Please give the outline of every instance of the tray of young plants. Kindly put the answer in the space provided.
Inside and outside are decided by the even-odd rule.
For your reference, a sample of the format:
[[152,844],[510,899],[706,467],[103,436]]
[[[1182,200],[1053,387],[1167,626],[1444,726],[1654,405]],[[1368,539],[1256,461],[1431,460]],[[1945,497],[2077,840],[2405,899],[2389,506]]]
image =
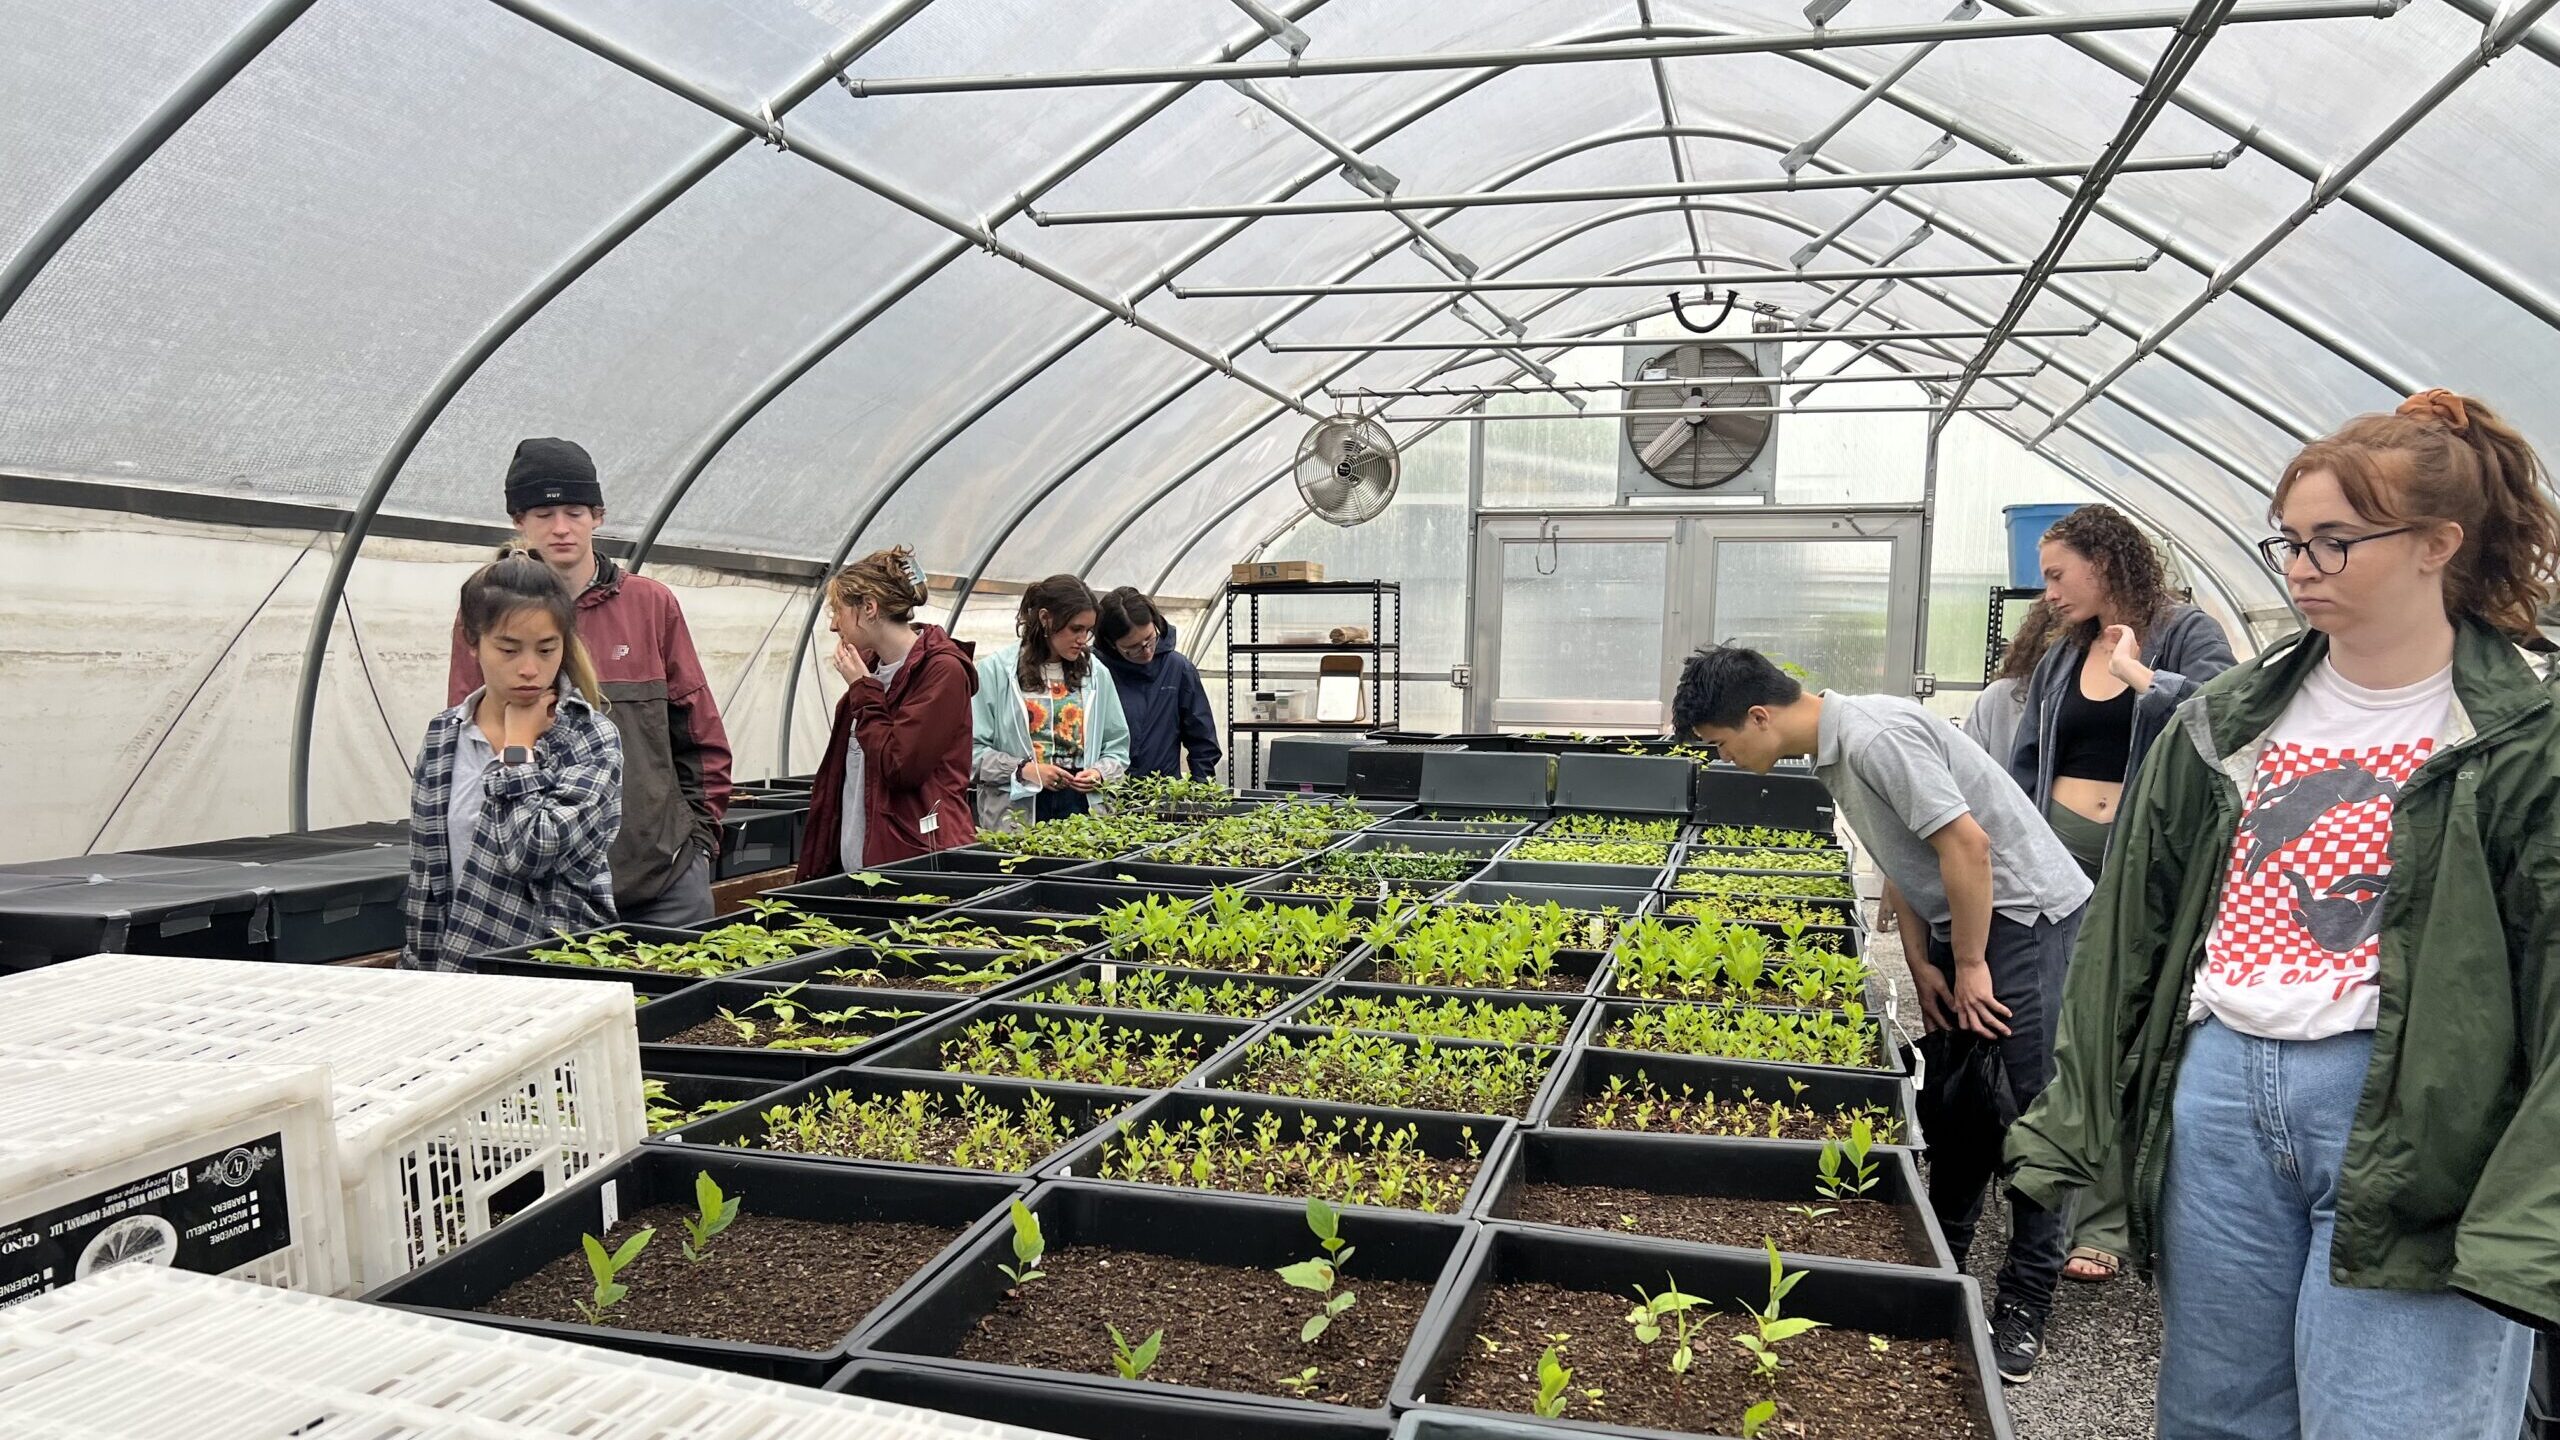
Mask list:
[[661,1072],[643,1074],[643,1091],[647,1131],[652,1136],[667,1133],[698,1120],[708,1119],[776,1092],[777,1082],[734,1076]]
[[1840,1069],[1790,1071],[1757,1064],[1620,1051],[1585,1045],[1574,1050],[1531,1121],[1545,1128],[1624,1131],[1645,1134],[1715,1136],[1749,1140],[1844,1140],[1862,1118],[1879,1144],[1904,1144],[1915,1132],[1912,1087],[1900,1076]]
[[1276,1024],[1203,1068],[1191,1083],[1198,1088],[1398,1109],[1418,1109],[1516,1117],[1526,1115],[1561,1052],[1554,1049],[1459,1039],[1438,1039],[1389,1033]]
[[1568,861],[1518,859],[1508,856],[1491,864],[1472,878],[1478,884],[1514,887],[1525,886],[1587,888],[1606,890],[1653,890],[1660,885],[1664,871],[1661,865],[1622,865]]
[[1196,905],[1209,892],[1200,888],[1180,889],[1105,881],[1047,877],[1020,883],[982,902],[974,902],[959,914],[973,916],[994,913],[1091,917],[1143,899],[1158,898]]
[[1595,839],[1537,834],[1518,839],[1505,854],[1506,861],[1543,862],[1582,866],[1611,866],[1658,872],[1668,863],[1674,847],[1671,843],[1640,840]]
[[1663,896],[1663,914],[1720,925],[1745,924],[1766,928],[1799,925],[1832,947],[1854,953],[1860,950],[1859,918],[1848,902],[1750,894],[1730,895],[1670,893]]
[[1657,895],[1650,886],[1629,889],[1477,880],[1464,883],[1441,898],[1451,906],[1497,906],[1513,899],[1535,907],[1553,903],[1572,915],[1591,917],[1578,922],[1585,933],[1579,938],[1604,949],[1620,922],[1652,907]]
[[1773,1238],[1782,1253],[1924,1267],[1953,1274],[1955,1266],[1934,1219],[1909,1151],[1876,1143],[1872,1121],[1852,1120],[1847,1137],[1819,1142],[1770,1142],[1584,1131],[1520,1131],[1490,1164],[1479,1218],[1613,1233],[1750,1250]]
[[[1490,853],[1397,846],[1390,837],[1362,836],[1361,841],[1388,841],[1355,849],[1348,845],[1306,858],[1293,873],[1272,877],[1262,888],[1282,893],[1339,897],[1379,898],[1385,895],[1427,896],[1438,893],[1479,873],[1490,860]],[[1485,842],[1480,837],[1451,837]]]
[[1426,807],[1381,822],[1380,830],[1404,833],[1514,837],[1526,834],[1544,822],[1544,815],[1517,811],[1475,810],[1459,807],[1435,806]]
[[1163,819],[1196,821],[1219,818],[1255,808],[1221,782],[1169,776],[1124,776],[1105,785],[1099,795],[1113,813],[1145,815]]
[[1669,845],[1678,841],[1684,823],[1678,817],[1566,812],[1557,814],[1531,838],[1544,840],[1573,839],[1604,842],[1639,842]]
[[1245,887],[1270,878],[1274,870],[1225,866],[1196,866],[1163,864],[1133,856],[1119,859],[1085,863],[1055,873],[1057,879],[1086,883],[1102,882],[1141,887],[1149,891],[1189,892],[1221,887]]
[[818,1384],[843,1361],[855,1332],[940,1265],[968,1227],[1021,1192],[1015,1178],[860,1169],[719,1147],[649,1145],[601,1166],[555,1198],[364,1297],[376,1303],[802,1384]]
[[1376,822],[1377,816],[1347,803],[1272,805],[1205,823],[1148,851],[1145,858],[1159,863],[1247,868],[1269,868],[1288,864],[1336,844],[1343,832],[1365,829]]
[[1313,980],[1088,961],[1056,974],[1013,986],[993,997],[1028,1004],[1202,1015],[1241,1020],[1263,1019],[1316,987]]
[[1852,902],[1858,897],[1854,881],[1845,871],[1826,874],[1803,872],[1774,873],[1720,870],[1686,866],[1672,871],[1667,888],[1676,893],[1717,896],[1781,896]]
[[1560,1047],[1570,1040],[1588,1002],[1580,998],[1536,993],[1503,994],[1495,992],[1339,983],[1296,1003],[1277,1018],[1284,1024],[1326,1028],[1343,1028],[1435,1037],[1487,1040],[1510,1044]]
[[876,926],[876,932],[855,934],[845,950],[831,955],[807,976],[827,985],[855,988],[973,994],[1022,980],[1041,968],[1089,949],[1094,922],[1086,918],[943,914],[858,923]]
[[1754,926],[1714,924],[1647,916],[1622,929],[1602,991],[1608,995],[1636,999],[1832,1008],[1854,1001],[1874,1008],[1880,996],[1864,960],[1825,944],[1821,934],[1796,921],[1789,922],[1779,939]]
[[1765,826],[1704,823],[1689,826],[1686,843],[1692,848],[1723,849],[1761,849],[1839,851],[1841,847],[1834,835],[1816,831]]
[[1749,1061],[1784,1067],[1820,1066],[1900,1073],[1902,1062],[1861,1000],[1826,1009],[1775,1008],[1727,1001],[1713,1003],[1604,1000],[1589,1033],[1591,1045],[1604,1048]]
[[1389,1390],[1437,1285],[1449,1278],[1466,1245],[1467,1227],[1449,1219],[1372,1210],[1343,1213],[1328,1204],[1069,1181],[1052,1181],[970,1232],[956,1257],[861,1336],[863,1354],[936,1358],[950,1368],[1018,1378],[1036,1374],[1065,1389],[1147,1390],[1197,1401],[1195,1434],[1208,1435],[1236,1405],[1357,1411],[1384,1423]]
[[978,832],[975,848],[1011,856],[1088,861],[1113,858],[1171,838],[1187,827],[1152,816],[1089,813]]
[[1485,1158],[1509,1135],[1513,1122],[1499,1117],[1392,1109],[1179,1090],[1164,1093],[1109,1123],[1093,1143],[1078,1146],[1046,1172],[1051,1177],[1323,1199],[1337,1206],[1403,1209],[1449,1215],[1471,1215]]
[[[630,985],[641,1002],[673,994],[704,981],[711,973],[730,974],[735,970],[719,969],[726,957],[702,954],[698,932],[657,927],[627,925],[558,936],[473,958],[472,968],[484,974],[622,982]],[[550,955],[552,959],[533,959],[538,952]],[[660,970],[657,963],[681,967]]]
[[1028,1176],[1046,1166],[1107,1120],[1143,1100],[1141,1091],[848,1068],[831,1070],[666,1132],[655,1143],[729,1147],[790,1154],[828,1163],[903,1166]]
[[1769,1243],[1754,1254],[1595,1233],[1493,1223],[1464,1257],[1462,1272],[1434,1308],[1395,1387],[1395,1404],[1535,1417],[1578,1429],[1627,1436],[1783,1436],[1817,1440],[2004,1440],[2011,1434],[1971,1280],[1911,1268],[1828,1260],[1792,1263]]
[[[828,1391],[1083,1440],[1204,1440],[1201,1403],[1180,1395],[1105,1392],[1095,1388],[1061,1387],[1046,1375],[1006,1376],[954,1369],[940,1363],[885,1356],[868,1356],[855,1359],[825,1385]],[[1389,1440],[1384,1420],[1363,1414],[1240,1403],[1218,1406],[1214,1440]]]
[[944,1072],[1120,1088],[1159,1089],[1176,1084],[1227,1045],[1254,1029],[1253,1023],[1200,1016],[1031,1006],[1007,1002],[988,1002],[969,1011],[910,1032],[864,1057],[864,1064],[874,1068]]
[[764,898],[786,902],[811,913],[831,915],[897,915],[921,913],[964,904],[984,904],[1021,883],[1021,877],[1004,875],[923,874],[875,869],[830,876],[766,892]]
[[1058,873],[1096,862],[1076,857],[1035,856],[982,847],[974,844],[937,851],[871,867],[876,871],[904,879],[937,876],[965,876],[1016,880]]
[[726,917],[704,931],[663,931],[626,927],[586,932],[501,952],[482,965],[483,972],[556,976],[566,972],[607,972],[617,979],[636,972],[678,976],[690,981],[741,976],[797,961],[853,942],[858,936],[830,917],[808,915],[780,902],[758,901],[741,917]]
[[1725,849],[1691,846],[1682,850],[1679,871],[1713,874],[1741,874],[1788,880],[1846,877],[1850,871],[1843,851],[1760,849]]
[[1389,900],[1371,928],[1371,955],[1347,968],[1342,978],[1416,986],[1582,993],[1589,991],[1618,928],[1617,916],[1569,910],[1560,904],[1505,900],[1491,905],[1417,905]]
[[957,997],[844,989],[799,982],[784,984],[714,980],[644,1008],[637,1017],[642,1063],[645,1070],[730,1075],[791,1082],[849,1061],[893,1033],[958,1002]]
[[1309,977],[1323,976],[1349,957],[1382,922],[1383,907],[1347,899],[1292,901],[1222,887],[1209,892],[1203,902],[1151,895],[1103,913],[1097,923],[1103,953],[1119,959],[1240,974]]

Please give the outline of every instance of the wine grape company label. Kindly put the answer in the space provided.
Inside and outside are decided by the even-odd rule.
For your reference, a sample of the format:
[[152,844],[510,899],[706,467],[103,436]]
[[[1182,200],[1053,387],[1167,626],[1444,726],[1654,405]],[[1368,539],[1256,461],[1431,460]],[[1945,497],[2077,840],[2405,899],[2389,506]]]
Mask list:
[[281,1133],[216,1150],[33,1216],[0,1223],[0,1307],[8,1307],[104,1270],[127,1264],[151,1264],[216,1275],[228,1274],[292,1244]]

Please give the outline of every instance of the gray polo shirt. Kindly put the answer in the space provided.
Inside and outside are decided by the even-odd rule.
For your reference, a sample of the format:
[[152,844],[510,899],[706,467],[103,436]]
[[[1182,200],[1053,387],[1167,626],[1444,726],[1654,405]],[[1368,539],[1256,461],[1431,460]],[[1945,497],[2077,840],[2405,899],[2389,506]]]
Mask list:
[[1935,851],[1927,838],[1968,813],[1990,837],[1994,910],[2019,924],[2067,917],[2089,899],[2093,886],[2005,768],[1953,725],[1908,699],[1825,691],[1814,764],[1839,810],[1885,874],[1942,939],[1953,919]]

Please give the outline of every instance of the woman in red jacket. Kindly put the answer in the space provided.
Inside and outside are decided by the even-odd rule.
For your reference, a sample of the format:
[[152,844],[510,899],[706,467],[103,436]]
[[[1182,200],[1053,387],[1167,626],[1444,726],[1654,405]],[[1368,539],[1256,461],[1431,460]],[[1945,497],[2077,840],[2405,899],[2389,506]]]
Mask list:
[[804,881],[971,843],[976,833],[970,798],[971,701],[977,682],[970,646],[953,640],[940,626],[915,624],[914,613],[929,601],[925,578],[906,547],[872,553],[845,568],[829,582],[831,627],[838,638],[832,662],[848,688],[835,713],[829,746],[816,778],[797,875]]

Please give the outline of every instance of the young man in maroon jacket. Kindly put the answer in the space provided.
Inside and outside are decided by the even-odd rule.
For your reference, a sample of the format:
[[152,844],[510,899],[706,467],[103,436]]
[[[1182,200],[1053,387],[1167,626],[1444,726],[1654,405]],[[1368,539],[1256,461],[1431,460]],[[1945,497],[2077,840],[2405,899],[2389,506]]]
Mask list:
[[[580,445],[553,437],[520,442],[504,486],[508,512],[523,542],[552,566],[577,598],[577,631],[596,666],[623,749],[622,822],[610,854],[616,908],[623,923],[679,927],[712,917],[711,864],[729,797],[731,756],[724,728],[676,598],[662,583],[628,573],[594,551],[593,534],[606,513],[593,460]],[[481,671],[457,624],[449,668],[448,703],[457,703],[482,685]]]

